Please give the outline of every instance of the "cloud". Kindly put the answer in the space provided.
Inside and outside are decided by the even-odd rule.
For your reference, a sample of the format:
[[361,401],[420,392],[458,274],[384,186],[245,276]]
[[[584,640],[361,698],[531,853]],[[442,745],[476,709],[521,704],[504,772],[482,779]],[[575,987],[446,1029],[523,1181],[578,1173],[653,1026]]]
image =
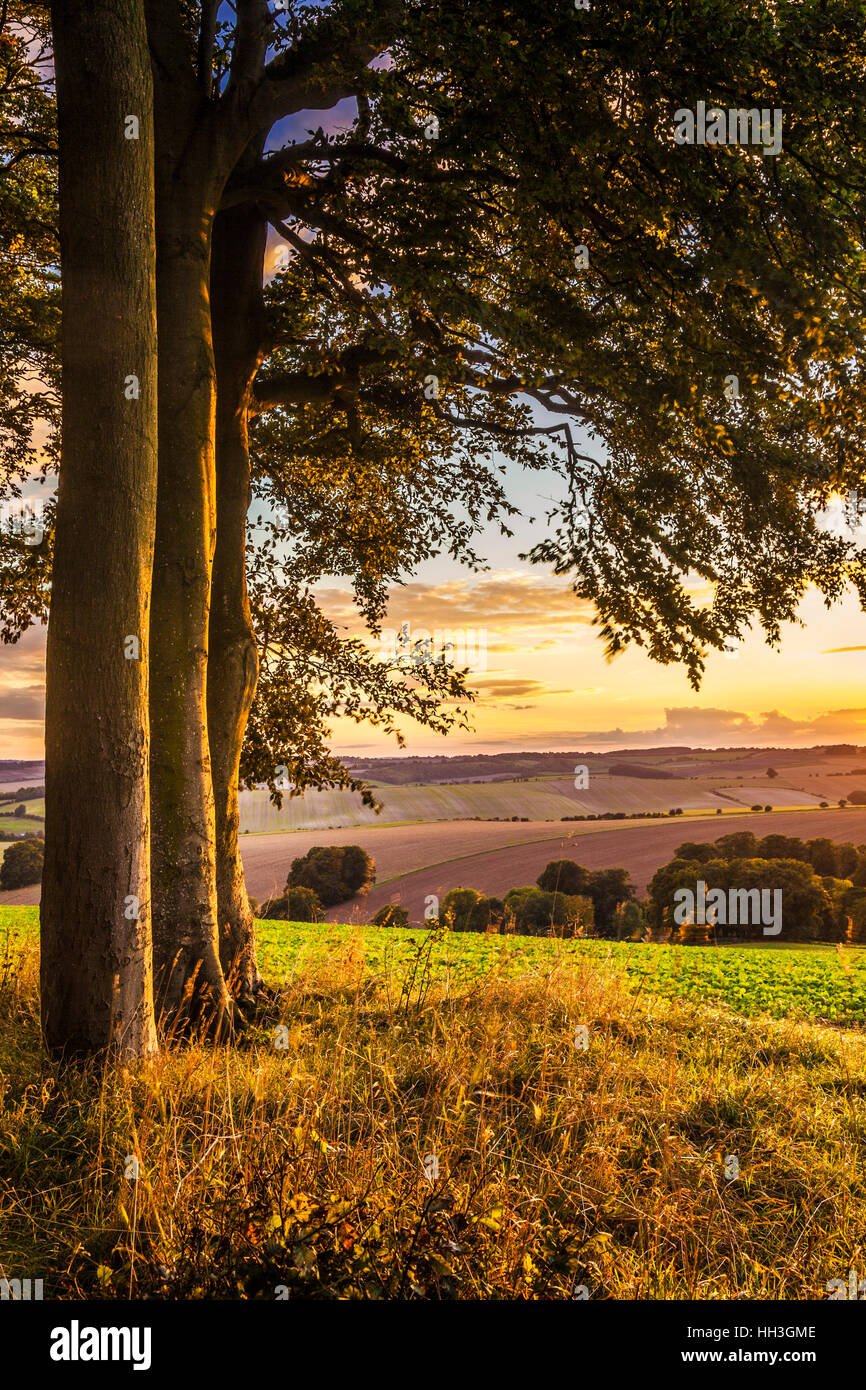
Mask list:
[[43,717],[44,713],[45,696],[44,685],[32,685],[24,687],[0,691],[0,719],[23,720],[37,720]]
[[481,677],[471,682],[472,686],[482,696],[489,699],[504,698],[516,698],[522,696],[534,696],[572,694],[572,690],[552,690],[541,680],[492,676],[490,677]]
[[[565,635],[574,624],[585,626],[592,624],[592,606],[576,597],[567,581],[514,570],[434,584],[415,582],[393,587],[385,628],[399,629],[405,622],[413,629],[432,632],[437,629],[462,628],[487,631],[488,650],[517,651],[533,650],[537,644],[531,633],[541,629],[557,628]],[[319,588],[316,597],[329,618],[357,632],[364,631],[350,589]]]

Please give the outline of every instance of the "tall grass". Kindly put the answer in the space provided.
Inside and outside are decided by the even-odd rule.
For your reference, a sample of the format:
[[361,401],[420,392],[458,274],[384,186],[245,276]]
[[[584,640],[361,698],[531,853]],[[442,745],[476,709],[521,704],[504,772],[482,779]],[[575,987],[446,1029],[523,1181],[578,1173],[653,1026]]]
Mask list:
[[[794,1021],[744,1020],[720,1009],[633,994],[611,967],[582,957],[540,962],[516,980],[492,970],[474,983],[432,973],[427,939],[414,959],[369,971],[359,937],[349,937],[338,953],[299,963],[237,1045],[220,1049],[182,1046],[141,1067],[63,1071],[44,1059],[39,1044],[35,944],[28,937],[0,957],[0,1277],[43,1277],[46,1297],[598,1298],[825,1298],[826,1281],[866,1267],[866,1038]],[[739,1178],[725,1176],[730,1156],[739,1164]]]

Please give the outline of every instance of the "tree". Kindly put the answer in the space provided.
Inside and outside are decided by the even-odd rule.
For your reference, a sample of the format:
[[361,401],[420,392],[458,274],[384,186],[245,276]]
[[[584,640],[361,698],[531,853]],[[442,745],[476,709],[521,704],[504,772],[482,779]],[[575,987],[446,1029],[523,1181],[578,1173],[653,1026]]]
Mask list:
[[588,897],[544,891],[532,885],[509,890],[504,899],[505,914],[513,921],[515,931],[530,934],[574,936],[581,932],[590,933],[593,926],[593,905]]
[[347,901],[360,891],[366,890],[375,880],[375,867],[372,859],[360,846],[319,846],[311,849],[306,855],[293,860],[287,886],[302,886],[314,890],[325,907],[334,906]]
[[615,913],[620,904],[627,902],[635,896],[635,888],[630,882],[628,870],[619,868],[609,868],[596,871],[592,873],[587,893],[593,904],[595,925],[599,935],[612,935],[615,922]]
[[767,769],[766,775],[769,779],[774,779],[778,776],[778,772],[773,768],[771,767]]
[[44,853],[44,841],[38,838],[32,838],[10,844],[6,849],[0,868],[0,889],[7,891],[39,882],[42,877]]
[[460,932],[486,932],[492,921],[491,901],[477,890],[466,888],[458,888],[450,891],[445,897],[442,904],[442,919],[448,923],[452,930]]
[[[575,576],[575,588],[596,602],[611,649],[642,640],[658,660],[685,659],[697,680],[704,649],[739,631],[755,610],[771,638],[810,578],[831,596],[852,573],[851,550],[821,536],[815,512],[858,449],[862,420],[852,363],[859,340],[858,236],[837,189],[850,177],[861,109],[849,101],[863,48],[860,18],[836,4],[822,34],[800,4],[728,21],[724,44],[718,43],[716,7],[697,3],[648,41],[646,15],[627,5],[583,15],[545,4],[523,17],[500,5],[356,5],[288,16],[275,33],[259,0],[241,3],[227,40],[208,4],[195,32],[192,9],[152,0],[147,15],[157,84],[161,383],[160,551],[166,560],[156,600],[155,783],[160,970],[170,1013],[193,980],[205,983],[217,1008],[229,1009],[217,939],[216,835],[203,699],[218,463],[209,427],[218,409],[219,384],[208,304],[210,232],[216,207],[261,206],[328,302],[343,299],[369,320],[367,337],[341,345],[336,363],[304,362],[305,344],[292,341],[278,378],[262,377],[279,411],[301,386],[346,421],[340,432],[358,464],[358,401],[366,389],[400,396],[411,381],[415,405],[454,432],[465,425],[503,446],[537,429],[558,430],[570,492],[562,527],[534,555]],[[791,158],[767,179],[763,161],[738,153],[676,149],[664,135],[666,113],[689,93],[715,89],[749,100],[757,79],[811,119],[796,124]],[[264,134],[280,116],[352,95],[358,118],[347,134],[311,136],[259,159]],[[718,386],[722,353],[750,364],[748,404],[731,411]],[[693,606],[680,581],[692,569],[717,586],[713,607]],[[604,443],[603,454],[582,454],[566,426],[574,423]],[[227,768],[213,780],[229,788],[239,720],[220,744]],[[397,291],[391,324],[373,311],[389,285]],[[442,394],[421,408],[418,384],[438,378]],[[428,140],[417,111],[435,117],[446,138]],[[576,264],[575,243],[590,241],[589,268]],[[547,413],[543,426],[529,422],[529,403]],[[324,448],[318,433],[307,441],[312,462]],[[246,682],[235,681],[235,708],[247,700]],[[369,71],[369,58],[388,47],[388,61]],[[253,181],[242,166],[249,154],[259,160]],[[232,797],[220,795],[230,833]],[[225,897],[244,897],[236,875]]]
[[558,860],[549,862],[536,881],[538,886],[547,892],[561,892],[570,895],[587,893],[592,876],[589,871],[571,860]]
[[[451,249],[450,275],[445,275],[440,251],[438,293],[424,292],[421,307],[413,306],[417,339],[424,344],[425,368],[453,388],[471,382],[492,397],[524,395],[541,401],[546,409],[593,428],[619,449],[618,466],[635,467],[633,496],[647,494],[642,470],[653,460],[654,484],[662,489],[666,505],[673,495],[662,459],[682,469],[685,459],[716,440],[716,478],[702,490],[701,513],[716,515],[725,537],[724,567],[735,573],[739,562],[749,570],[757,607],[771,632],[791,610],[790,586],[775,584],[767,569],[787,546],[800,557],[810,554],[818,583],[835,586],[844,567],[842,551],[826,545],[814,526],[813,505],[791,504],[789,457],[810,443],[809,410],[817,420],[817,398],[811,399],[798,420],[799,441],[795,441],[787,420],[783,421],[777,380],[795,342],[800,344],[797,368],[808,382],[807,358],[818,353],[823,366],[836,360],[850,324],[837,310],[834,319],[835,345],[802,333],[806,304],[812,317],[823,292],[815,277],[814,235],[820,225],[847,266],[852,258],[840,226],[828,219],[828,204],[816,200],[804,217],[804,184],[796,177],[781,185],[774,211],[779,225],[768,240],[763,217],[747,212],[766,201],[766,186],[758,169],[745,163],[735,169],[723,166],[719,180],[727,198],[726,211],[741,234],[756,235],[759,243],[737,248],[736,281],[753,281],[740,300],[720,299],[720,286],[728,293],[731,280],[721,265],[729,251],[719,216],[720,204],[709,171],[697,161],[672,163],[650,120],[638,131],[621,113],[655,112],[681,87],[683,64],[697,81],[720,80],[746,90],[760,52],[764,77],[766,50],[770,51],[770,71],[794,86],[784,31],[800,21],[792,7],[772,19],[770,31],[744,33],[742,51],[732,42],[718,68],[715,47],[696,45],[694,32],[676,29],[669,49],[661,48],[647,68],[634,61],[637,31],[643,44],[646,32],[630,15],[622,23],[596,34],[592,17],[588,29],[577,31],[584,84],[575,91],[568,56],[563,71],[570,85],[557,93],[562,106],[561,130],[601,129],[615,169],[618,157],[627,159],[629,176],[610,188],[595,146],[575,162],[573,148],[551,159],[557,140],[544,109],[527,113],[536,87],[525,79],[531,71],[548,70],[562,33],[559,7],[536,11],[525,26],[509,11],[509,28],[520,32],[490,61],[490,39],[501,33],[501,16],[455,11],[444,25],[441,12],[433,25],[423,11],[394,5],[381,12],[381,37],[366,48],[369,15],[363,5],[354,9],[352,43],[347,43],[343,14],[329,15],[324,29],[317,20],[309,34],[297,27],[283,53],[265,65],[266,20],[263,7],[252,4],[240,7],[226,84],[214,80],[212,56],[224,57],[211,30],[199,33],[197,83],[206,95],[221,94],[187,132],[183,159],[200,157],[203,120],[209,136],[225,136],[228,144],[213,157],[218,164],[252,110],[259,113],[263,129],[285,96],[284,76],[311,78],[306,58],[323,41],[346,86],[358,100],[359,119],[347,138],[330,139],[321,133],[263,159],[254,179],[225,182],[224,208],[246,202],[261,205],[298,255],[312,265],[319,279],[341,289],[347,299],[365,300],[357,285],[367,277],[371,286],[408,284],[418,299],[419,277],[428,271],[431,245],[417,246],[417,199],[434,194],[439,215],[446,208],[450,236],[444,241],[438,226],[430,244]],[[696,675],[700,665],[699,647],[708,639],[718,644],[725,629],[742,621],[742,612],[721,583],[720,598],[711,615],[692,609],[682,596],[675,574],[683,565],[682,537],[700,533],[665,505],[662,549],[671,563],[665,573],[656,550],[648,567],[646,549],[656,547],[659,528],[645,525],[654,508],[641,506],[628,545],[604,556],[601,568],[582,575],[581,582],[607,615],[616,619],[620,631],[610,630],[614,648],[630,638],[639,639],[646,613],[652,613],[652,653],[665,660],[677,655],[689,660]],[[719,421],[717,408],[702,405],[694,418],[680,389],[684,347],[703,357],[702,379],[706,377],[707,352],[690,331],[711,321],[718,336],[756,365],[754,385],[760,402],[747,426],[734,434]],[[648,394],[628,384],[641,378],[642,371],[611,372],[610,356],[602,349],[613,327],[633,305],[631,288],[599,301],[592,288],[592,277],[581,277],[590,294],[581,293],[579,277],[570,276],[569,290],[577,304],[550,293],[552,279],[563,275],[563,255],[572,255],[575,238],[574,208],[591,204],[601,279],[608,288],[615,283],[633,287],[642,312],[632,319],[637,361],[651,342],[650,358],[662,348],[664,361],[646,359],[647,379],[654,378]],[[704,237],[697,265],[688,255],[666,259],[663,251],[631,233],[640,220],[630,221],[648,194],[655,203],[659,186],[669,187],[683,237],[692,244],[696,227]],[[476,270],[494,247],[501,285],[503,265],[514,273],[500,301],[487,305],[484,317],[496,332],[483,335],[493,346],[466,352],[466,335],[448,334],[459,319],[455,301],[461,294],[471,322],[484,298]],[[184,68],[184,36],[159,5],[153,5],[154,34],[164,73],[172,72],[172,98],[185,88],[187,113],[193,109],[189,70]],[[783,479],[778,488],[765,489],[759,504],[749,488],[752,533],[735,559],[742,528],[732,517],[742,493],[738,459],[756,460],[762,484],[770,477]],[[446,162],[440,167],[428,142],[426,159],[411,108],[418,105],[453,120],[454,136],[437,147]],[[608,33],[617,33],[613,66],[630,92],[620,107],[620,120],[606,123],[597,103],[611,69]],[[351,373],[336,380],[327,376],[314,389],[346,412],[348,434],[357,426]],[[619,511],[624,500],[613,472],[588,459],[600,479],[589,511],[602,516],[612,504]],[[542,560],[554,557],[564,570],[577,561],[574,536],[575,508],[569,508],[566,546],[535,555]],[[641,324],[650,325],[653,305],[679,322],[684,333],[659,336],[654,323],[645,344],[640,343]],[[623,598],[623,565],[643,574],[643,594],[637,610]],[[575,497],[587,498],[586,472],[571,446],[568,456]],[[389,63],[373,75],[364,66],[377,44],[389,44]],[[659,430],[658,385],[679,423],[672,435],[669,421]],[[563,332],[562,306],[572,321],[575,307],[582,318],[578,351],[574,333]],[[281,401],[295,399],[299,388],[297,371],[280,381]],[[556,234],[540,242],[536,232],[538,207],[543,208]],[[378,274],[375,259],[383,244],[392,248],[389,276]],[[755,535],[773,525],[773,545],[756,557]],[[511,428],[489,415],[482,423],[502,441]],[[475,215],[476,188],[485,189],[487,220],[480,222]],[[834,101],[844,89],[844,79],[831,69]],[[699,565],[708,565],[707,554],[721,553],[715,540],[709,552],[700,547]],[[505,221],[494,227],[491,207],[505,208]],[[689,21],[699,28],[710,19],[700,9]],[[753,274],[762,257],[772,268],[765,276]],[[696,49],[708,71],[691,71]],[[615,406],[606,413],[600,377]],[[765,331],[768,312],[779,329],[775,337]],[[779,575],[793,573],[789,558],[780,561]],[[352,220],[352,200],[362,208],[362,220]],[[386,217],[375,209],[377,185],[385,190],[379,204]],[[248,122],[246,152],[257,137]],[[627,206],[632,189],[640,190],[634,209]],[[750,296],[761,301],[760,312],[753,317]],[[781,256],[779,230],[783,225],[787,241]],[[626,274],[622,274],[624,249],[631,254]],[[619,222],[624,234],[611,236],[608,229]],[[520,322],[520,342],[509,329]],[[451,74],[450,84],[441,80],[445,66]],[[555,361],[550,363],[550,343],[556,343]],[[476,278],[467,294],[467,271]],[[673,549],[668,537],[675,532],[679,539]],[[681,495],[690,497],[696,488],[687,486]],[[552,177],[550,170],[562,168],[566,173]],[[213,150],[219,140],[203,140]],[[738,53],[731,72],[730,52]],[[811,73],[803,88],[811,91]],[[388,219],[388,239],[381,236]],[[437,412],[449,416],[441,402]],[[550,314],[553,302],[561,314]],[[177,167],[171,177],[183,176]]]
[[88,1053],[114,1045],[124,1054],[144,1056],[156,1048],[152,992],[149,810],[148,630],[156,493],[156,340],[152,85],[143,10],[139,0],[69,0],[52,8],[60,154],[60,245],[63,327],[62,366],[63,444],[54,538],[51,608],[47,645],[45,831],[41,945],[42,1026],[47,1045],[57,1050]]

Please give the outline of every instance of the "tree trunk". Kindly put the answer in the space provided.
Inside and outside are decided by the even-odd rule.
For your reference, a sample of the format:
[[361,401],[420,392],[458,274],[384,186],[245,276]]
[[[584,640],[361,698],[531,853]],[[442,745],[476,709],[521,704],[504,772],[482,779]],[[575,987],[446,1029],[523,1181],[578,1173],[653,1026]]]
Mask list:
[[156,1004],[165,1026],[175,1029],[208,1022],[220,1035],[232,1021],[233,1009],[220,965],[218,944],[214,805],[206,713],[206,684],[211,573],[215,540],[215,377],[209,305],[209,267],[213,193],[192,161],[179,175],[172,145],[182,136],[183,122],[157,103],[157,311],[161,349],[159,379],[159,475],[154,576],[151,661],[154,956]]
[[263,266],[268,224],[255,208],[242,207],[220,213],[215,221],[211,273],[212,318],[217,378],[216,444],[217,534],[213,576],[208,677],[208,720],[216,816],[217,885],[221,960],[225,977],[236,1000],[249,1002],[263,984],[257,966],[253,915],[249,904],[239,849],[239,766],[246,723],[255,693],[259,665],[246,585],[245,545],[250,488],[250,470],[247,421],[250,392],[264,339]]
[[65,0],[53,6],[54,50],[59,122],[63,436],[47,651],[45,860],[42,899],[42,1026],[47,1045],[57,1052],[87,1054],[112,1046],[127,1056],[148,1056],[156,1047],[151,966],[148,781],[148,622],[156,496],[157,413],[152,83],[142,0]]

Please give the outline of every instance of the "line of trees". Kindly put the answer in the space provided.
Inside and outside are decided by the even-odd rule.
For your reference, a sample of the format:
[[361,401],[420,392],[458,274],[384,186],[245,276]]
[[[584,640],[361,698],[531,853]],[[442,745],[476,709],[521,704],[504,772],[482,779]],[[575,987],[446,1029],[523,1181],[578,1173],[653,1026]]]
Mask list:
[[[42,906],[42,1000],[45,1041],[56,1051],[150,1053],[157,1045],[157,1023],[230,1033],[261,984],[238,846],[238,789],[243,778],[281,786],[348,785],[375,800],[327,751],[327,720],[336,712],[394,731],[407,714],[441,731],[463,719],[461,673],[419,662],[402,683],[359,642],[344,641],[316,607],[310,588],[323,574],[349,574],[363,619],[377,632],[389,586],[440,549],[475,567],[474,531],[491,518],[509,531],[501,460],[564,477],[566,500],[533,551],[594,604],[609,652],[638,641],[654,659],[683,661],[697,684],[708,648],[721,650],[757,617],[772,641],[810,583],[831,599],[866,576],[857,548],[820,524],[830,493],[854,485],[862,444],[862,108],[855,95],[866,46],[861,10],[835,1],[724,16],[707,0],[671,15],[668,6],[537,4],[344,0],[324,8],[240,0],[228,17],[213,0],[62,0],[50,9],[14,0],[4,7],[0,235],[25,261],[0,281],[5,320],[0,425],[5,496],[14,496],[33,465],[35,425],[63,421],[59,488],[38,547],[3,535],[2,635],[11,641],[48,610],[45,869]],[[774,163],[745,150],[678,147],[669,135],[673,110],[703,97],[785,108],[785,155]],[[715,590],[709,607],[690,594],[691,573]],[[271,279],[268,246],[285,253]],[[264,514],[251,526],[251,490]]]

